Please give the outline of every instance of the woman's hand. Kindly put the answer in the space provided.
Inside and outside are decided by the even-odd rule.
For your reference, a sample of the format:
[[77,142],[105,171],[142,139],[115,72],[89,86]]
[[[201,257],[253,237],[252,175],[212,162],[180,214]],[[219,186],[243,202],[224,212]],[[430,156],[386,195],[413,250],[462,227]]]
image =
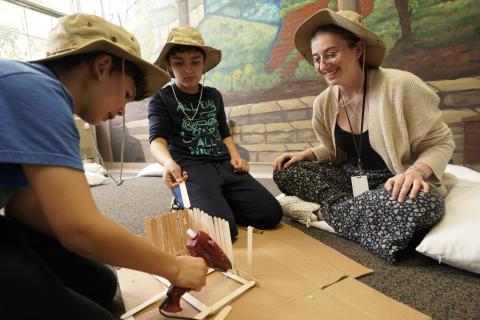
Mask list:
[[248,172],[249,170],[249,166],[248,162],[239,156],[235,157],[232,157],[230,161],[231,164],[234,170],[234,172],[240,173],[243,172]]
[[173,284],[180,287],[189,288],[193,289],[195,291],[200,291],[202,287],[206,286],[206,278],[208,269],[206,264],[203,258],[186,256],[177,256],[176,259],[178,267],[178,272]]
[[180,167],[175,161],[171,160],[170,161],[166,161],[163,166],[164,168],[163,180],[165,184],[166,185],[170,188],[172,189],[178,186],[178,184],[187,180],[188,179],[188,175],[186,171],[182,172]]
[[386,190],[392,193],[393,200],[398,200],[399,202],[403,202],[408,194],[410,199],[414,199],[417,195],[421,187],[426,194],[429,190],[429,186],[427,182],[423,178],[421,174],[417,171],[413,169],[407,169],[406,171],[395,176],[387,180],[385,184]]
[[312,151],[307,150],[306,151],[296,152],[291,152],[285,153],[279,156],[274,160],[273,164],[274,170],[281,170],[283,166],[283,168],[287,168],[297,162],[299,162],[305,160],[309,160],[313,161],[315,157],[315,156]]

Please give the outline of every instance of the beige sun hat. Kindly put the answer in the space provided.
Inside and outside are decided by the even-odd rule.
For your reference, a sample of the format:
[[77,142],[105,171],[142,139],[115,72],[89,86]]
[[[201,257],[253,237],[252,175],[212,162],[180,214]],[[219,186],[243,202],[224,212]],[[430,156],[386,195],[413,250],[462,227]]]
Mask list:
[[31,62],[38,62],[49,61],[72,55],[97,51],[102,51],[127,60],[139,67],[144,73],[144,78],[146,87],[144,92],[136,97],[135,100],[141,100],[151,95],[166,84],[170,80],[170,76],[163,70],[141,58],[140,46],[135,36],[121,27],[107,21],[100,17],[87,14],[79,13],[60,18],[58,23],[49,33],[47,43],[47,52],[45,58],[34,60]]
[[206,71],[210,70],[220,63],[222,55],[221,50],[205,45],[202,35],[196,28],[189,26],[183,26],[181,27],[176,27],[171,30],[168,36],[167,41],[160,53],[159,56],[155,62],[156,65],[165,70],[168,70],[167,55],[170,50],[175,46],[179,45],[186,46],[193,46],[198,47],[204,50],[206,54]]
[[385,55],[386,49],[385,45],[382,39],[364,26],[364,17],[353,11],[343,11],[335,12],[329,9],[322,9],[317,12],[304,21],[298,28],[295,34],[294,39],[295,45],[297,49],[308,62],[313,65],[313,60],[311,50],[311,39],[316,30],[320,27],[326,25],[335,25],[351,32],[366,43],[366,64],[372,67],[379,67],[383,61]]

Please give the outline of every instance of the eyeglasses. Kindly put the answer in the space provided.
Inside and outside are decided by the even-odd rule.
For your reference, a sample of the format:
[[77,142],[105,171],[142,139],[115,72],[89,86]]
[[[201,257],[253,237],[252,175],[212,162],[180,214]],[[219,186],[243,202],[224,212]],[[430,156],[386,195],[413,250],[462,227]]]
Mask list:
[[347,46],[342,49],[336,50],[329,50],[321,55],[315,55],[313,58],[313,63],[316,64],[321,64],[322,60],[324,64],[331,64],[336,62],[336,60],[338,53],[350,47],[348,46]]

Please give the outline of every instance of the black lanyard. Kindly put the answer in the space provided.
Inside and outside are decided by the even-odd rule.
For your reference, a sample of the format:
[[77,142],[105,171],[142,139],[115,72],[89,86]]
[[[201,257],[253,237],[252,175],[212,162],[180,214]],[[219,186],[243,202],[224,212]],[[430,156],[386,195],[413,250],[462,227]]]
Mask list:
[[344,105],[345,110],[351,133],[356,153],[357,153],[357,162],[358,168],[361,172],[362,170],[361,153],[362,149],[362,145],[363,127],[364,119],[365,103],[366,99],[367,83],[367,74],[365,71],[364,78],[364,85],[363,90],[362,105],[361,126],[359,142],[359,144],[357,144],[357,142],[353,133],[353,129],[351,124],[350,117],[349,119],[347,108],[344,102],[342,96],[342,102]]

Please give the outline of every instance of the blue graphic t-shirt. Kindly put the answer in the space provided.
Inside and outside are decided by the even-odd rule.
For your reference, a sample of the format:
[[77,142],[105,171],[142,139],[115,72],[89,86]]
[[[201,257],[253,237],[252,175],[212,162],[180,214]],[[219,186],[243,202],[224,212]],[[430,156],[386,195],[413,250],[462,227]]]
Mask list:
[[[229,159],[228,149],[222,140],[231,135],[227,124],[222,96],[219,91],[210,87],[204,87],[201,100],[199,104],[200,91],[196,94],[187,94],[174,85],[170,85],[157,92],[153,97],[148,106],[149,129],[150,143],[158,136],[168,141],[169,150],[174,160],[179,163],[185,160],[222,160]],[[175,98],[173,91],[174,90],[179,102]]]
[[73,100],[69,93],[52,71],[43,65],[4,59],[0,59],[0,192],[28,187],[29,185],[22,168],[22,164],[33,164],[70,167],[75,169],[83,170],[79,147],[79,134],[73,118]]

